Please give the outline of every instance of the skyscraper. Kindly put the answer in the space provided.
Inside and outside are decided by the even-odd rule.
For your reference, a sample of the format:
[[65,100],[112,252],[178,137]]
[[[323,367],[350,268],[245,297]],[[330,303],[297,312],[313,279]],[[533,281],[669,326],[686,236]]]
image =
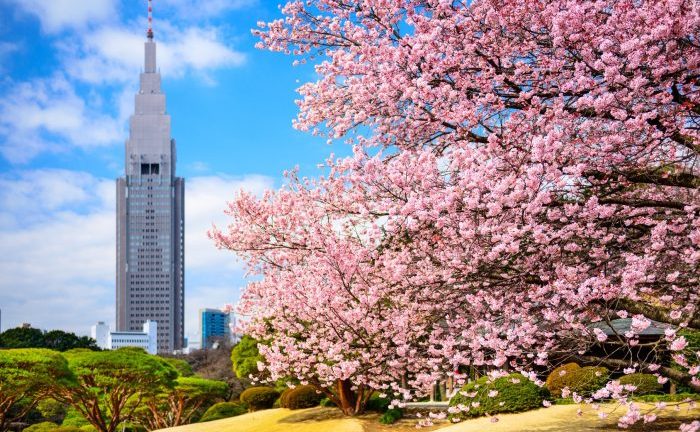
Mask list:
[[151,25],[151,5],[149,0],[149,25],[145,47],[145,65],[140,77],[140,89],[135,98],[135,111],[130,120],[130,134],[126,144],[124,177],[117,179],[117,234],[116,305],[116,331],[140,331],[147,320],[157,321],[157,347],[160,354],[182,349],[184,341],[184,179],[176,176],[176,145],[171,136],[171,118],[166,112],[165,96],[161,90],[161,76],[156,67],[156,46]]

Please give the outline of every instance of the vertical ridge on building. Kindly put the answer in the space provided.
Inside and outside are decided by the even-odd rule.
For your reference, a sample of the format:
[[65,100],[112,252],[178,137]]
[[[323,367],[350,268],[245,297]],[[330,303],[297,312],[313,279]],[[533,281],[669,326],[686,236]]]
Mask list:
[[130,119],[130,131],[125,154],[125,176],[117,180],[117,257],[116,280],[116,331],[140,331],[147,320],[157,321],[157,338],[158,352],[167,353],[182,349],[184,341],[184,179],[176,176],[176,142],[171,137],[171,120],[166,111],[166,101],[161,89],[161,77],[156,65],[156,46],[151,25],[151,3],[149,0],[149,25],[144,48],[144,69],[140,76],[140,89],[135,98],[135,110]]

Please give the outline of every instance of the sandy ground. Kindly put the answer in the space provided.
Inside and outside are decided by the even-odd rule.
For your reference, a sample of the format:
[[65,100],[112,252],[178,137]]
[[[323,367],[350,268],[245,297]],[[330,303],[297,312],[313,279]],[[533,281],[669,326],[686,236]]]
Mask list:
[[[480,418],[467,421],[439,429],[439,432],[477,432],[486,431],[501,432],[508,431],[531,432],[584,432],[617,431],[622,430],[617,427],[617,419],[626,412],[625,408],[605,404],[600,410],[609,414],[605,420],[598,417],[598,412],[589,406],[573,405],[558,405],[547,408],[516,414],[506,414],[497,416],[498,421],[493,423],[490,418]],[[673,408],[667,408],[662,412],[655,411],[659,418],[654,422],[648,424],[638,423],[626,430],[633,431],[677,431],[681,423],[686,423],[700,418],[700,409],[690,409],[686,405],[678,412]],[[642,414],[654,409],[654,405],[642,405]],[[583,410],[581,416],[576,413],[579,409]]]
[[[377,414],[370,414],[354,418],[344,418],[338,409],[330,408],[313,408],[304,410],[272,409],[216,421],[196,424],[167,429],[170,432],[403,432],[416,431],[416,421],[412,419],[404,419],[393,425],[380,425]],[[498,422],[492,422],[490,418],[479,418],[451,425],[444,423],[418,430],[425,431],[454,432],[503,432],[507,431],[532,432],[586,432],[619,431],[617,427],[617,419],[625,410],[608,404],[602,409],[610,415],[603,421],[598,416],[598,412],[589,407],[574,405],[560,405],[524,413],[498,415]],[[677,431],[680,423],[700,419],[700,408],[690,409],[685,405],[679,412],[670,407],[658,414],[660,419],[650,424],[638,424],[627,430],[634,431],[652,431],[656,432]],[[653,408],[653,405],[643,405],[642,414]],[[583,411],[581,415],[576,414],[580,407]]]

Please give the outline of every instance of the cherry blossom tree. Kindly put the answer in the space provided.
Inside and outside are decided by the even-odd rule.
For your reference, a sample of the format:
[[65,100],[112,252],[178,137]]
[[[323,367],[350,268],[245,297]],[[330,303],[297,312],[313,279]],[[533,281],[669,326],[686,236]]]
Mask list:
[[[259,25],[260,46],[315,62],[319,80],[302,85],[296,128],[345,140],[355,148],[353,157],[327,160],[328,176],[309,180],[290,175],[288,186],[259,198],[243,194],[230,203],[231,226],[211,234],[219,245],[247,258],[252,273],[262,277],[247,288],[240,308],[252,318],[247,330],[271,344],[260,347],[272,376],[290,373],[330,393],[349,414],[360,411],[369,390],[403,392],[464,366],[535,371],[564,359],[653,374],[700,389],[700,353],[691,351],[680,329],[699,330],[700,207],[698,157],[700,153],[700,5],[694,1],[477,0],[473,1],[313,1],[288,3],[282,10],[285,18]],[[671,353],[680,370],[639,353],[640,336],[653,320],[670,325],[665,336],[647,349]],[[609,337],[590,323],[632,317],[630,331]],[[604,343],[618,346],[615,356],[589,355]],[[629,424],[642,418],[630,408]]]

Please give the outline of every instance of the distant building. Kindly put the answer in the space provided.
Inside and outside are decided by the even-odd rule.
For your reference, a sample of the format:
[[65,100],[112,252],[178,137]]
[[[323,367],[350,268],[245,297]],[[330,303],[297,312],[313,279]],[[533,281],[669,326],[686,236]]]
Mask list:
[[237,339],[232,331],[236,324],[236,319],[235,314],[217,309],[211,309],[208,308],[199,310],[199,328],[201,335],[201,349],[217,348],[221,342],[235,343]]
[[171,136],[171,119],[166,110],[166,99],[161,87],[161,76],[156,65],[156,45],[150,27],[145,44],[145,63],[140,78],[140,88],[135,97],[135,108],[130,120],[130,130],[125,151],[125,176],[117,179],[116,306],[116,329],[120,332],[138,332],[144,323],[153,320],[158,322],[158,353],[171,353],[181,350],[184,344],[184,206],[185,184],[184,179],[176,175],[176,142]]
[[157,341],[157,322],[148,320],[144,323],[142,332],[130,331],[122,331],[110,332],[109,326],[103,322],[99,322],[91,328],[91,336],[96,342],[97,346],[103,349],[111,350],[126,347],[137,347],[142,348],[151,354],[157,354],[158,350]]

